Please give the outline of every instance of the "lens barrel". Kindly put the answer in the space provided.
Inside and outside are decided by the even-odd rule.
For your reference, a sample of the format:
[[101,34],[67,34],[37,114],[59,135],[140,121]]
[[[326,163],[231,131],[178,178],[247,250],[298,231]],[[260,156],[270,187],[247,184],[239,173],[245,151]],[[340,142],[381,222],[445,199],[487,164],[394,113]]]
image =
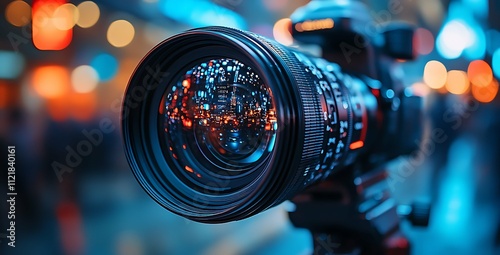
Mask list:
[[208,27],[185,32],[165,40],[149,52],[134,72],[126,90],[122,113],[122,126],[127,158],[135,176],[147,193],[165,208],[184,217],[200,222],[218,223],[244,219],[291,198],[311,184],[326,178],[345,166],[353,163],[373,142],[380,126],[377,121],[377,99],[370,90],[368,78],[344,73],[338,65],[319,58],[311,57],[256,34],[223,27]]

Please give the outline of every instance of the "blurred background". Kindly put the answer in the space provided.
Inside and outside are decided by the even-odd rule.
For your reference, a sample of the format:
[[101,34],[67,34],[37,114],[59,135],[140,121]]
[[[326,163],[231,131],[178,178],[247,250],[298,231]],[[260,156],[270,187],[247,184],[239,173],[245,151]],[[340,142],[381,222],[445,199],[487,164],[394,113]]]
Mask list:
[[[293,228],[288,221],[285,204],[243,221],[217,225],[207,225],[187,221],[163,209],[146,195],[134,178],[126,162],[120,134],[119,117],[122,96],[128,80],[139,61],[152,47],[171,35],[190,28],[212,25],[223,25],[252,31],[277,40],[282,44],[296,46],[286,28],[287,19],[293,11],[309,2],[305,0],[103,0],[87,1],[41,0],[27,1],[1,1],[0,29],[0,147],[6,156],[8,145],[16,145],[16,159],[16,248],[7,247],[7,170],[6,157],[1,155],[2,171],[0,230],[0,254],[128,254],[308,254],[313,251],[308,231]],[[397,160],[388,166],[396,199],[402,203],[423,199],[433,202],[430,227],[418,228],[403,223],[402,228],[410,241],[412,254],[500,254],[500,106],[498,93],[500,74],[500,2],[495,0],[365,0],[378,22],[402,20],[417,26],[415,40],[418,57],[417,61],[396,63],[404,73],[404,83],[426,99],[426,147],[421,147],[418,153]],[[429,135],[436,127],[444,130],[444,138],[439,141],[432,140]],[[102,141],[89,141],[88,132],[103,131]],[[84,155],[75,155],[76,149],[85,151]],[[395,3],[401,5],[397,12],[393,7]]]

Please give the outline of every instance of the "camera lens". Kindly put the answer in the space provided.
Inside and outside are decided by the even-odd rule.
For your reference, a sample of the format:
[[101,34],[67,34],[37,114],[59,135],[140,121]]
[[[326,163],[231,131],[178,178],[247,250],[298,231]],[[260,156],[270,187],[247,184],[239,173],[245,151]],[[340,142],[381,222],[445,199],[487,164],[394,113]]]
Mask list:
[[351,164],[364,152],[377,128],[376,118],[377,100],[367,85],[368,79],[343,73],[338,65],[300,53],[258,35],[229,28],[211,27],[191,30],[165,40],[148,53],[138,66],[131,78],[125,94],[122,113],[122,126],[127,158],[135,176],[150,196],[170,211],[196,221],[211,223],[226,222],[246,218],[291,198],[311,184],[329,177],[343,166]]
[[216,188],[209,184],[217,184],[216,178],[234,178],[256,172],[256,168],[267,158],[274,147],[276,132],[278,128],[271,90],[266,85],[256,72],[249,66],[235,59],[219,58],[200,62],[189,68],[167,89],[160,107],[164,107],[163,112],[164,133],[159,137],[169,149],[164,151],[165,156],[179,169],[184,169],[178,174],[197,183],[196,187]]

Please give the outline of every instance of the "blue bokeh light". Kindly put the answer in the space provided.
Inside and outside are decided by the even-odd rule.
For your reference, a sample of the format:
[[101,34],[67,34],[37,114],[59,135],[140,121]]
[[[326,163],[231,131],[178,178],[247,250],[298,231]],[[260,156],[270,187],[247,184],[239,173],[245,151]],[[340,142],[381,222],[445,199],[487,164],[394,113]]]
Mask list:
[[99,81],[104,82],[108,81],[114,78],[116,75],[118,71],[119,65],[118,60],[113,56],[109,54],[105,53],[100,53],[102,54],[99,54],[92,60],[90,65],[97,71],[99,79]]
[[500,48],[496,49],[492,56],[492,67],[494,75],[498,78],[500,78]]
[[215,4],[206,0],[184,0],[180,1],[172,0],[161,0],[159,3],[159,9],[164,15],[181,23],[187,24],[194,27],[215,26],[223,26],[241,29],[247,29],[247,23],[239,14],[231,10]]
[[14,79],[18,77],[24,69],[25,65],[25,63],[24,59],[21,54],[11,51],[0,51],[0,63],[2,63],[2,68],[0,68],[0,79]]

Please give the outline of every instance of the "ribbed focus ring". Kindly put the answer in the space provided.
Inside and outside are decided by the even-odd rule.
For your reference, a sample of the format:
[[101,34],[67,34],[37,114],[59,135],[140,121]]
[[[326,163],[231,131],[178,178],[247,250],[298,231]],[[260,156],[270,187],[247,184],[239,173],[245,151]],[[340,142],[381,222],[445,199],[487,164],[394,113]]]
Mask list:
[[317,91],[314,80],[311,74],[307,72],[305,67],[292,52],[283,48],[280,44],[270,42],[265,38],[255,34],[251,34],[254,36],[277,54],[286,64],[295,80],[299,91],[303,109],[304,133],[304,139],[301,159],[297,173],[289,189],[294,189],[306,185],[312,170],[319,164],[321,152],[324,143],[325,133],[323,115],[321,105],[320,96]]

